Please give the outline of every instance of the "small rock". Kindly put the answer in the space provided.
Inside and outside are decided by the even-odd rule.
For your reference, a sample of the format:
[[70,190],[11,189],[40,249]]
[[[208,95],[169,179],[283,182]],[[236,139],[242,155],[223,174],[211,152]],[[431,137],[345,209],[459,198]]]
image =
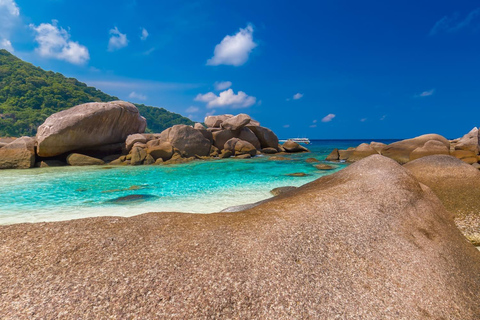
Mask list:
[[287,176],[298,177],[304,177],[309,175],[307,174],[302,172],[299,172],[295,173],[287,174]]
[[270,192],[272,195],[276,196],[287,193],[296,189],[298,188],[294,186],[283,186],[285,187],[280,187],[272,189]]
[[102,165],[106,163],[103,160],[88,156],[76,153],[71,153],[73,154],[68,155],[66,160],[69,165],[74,166],[81,166],[98,165]]

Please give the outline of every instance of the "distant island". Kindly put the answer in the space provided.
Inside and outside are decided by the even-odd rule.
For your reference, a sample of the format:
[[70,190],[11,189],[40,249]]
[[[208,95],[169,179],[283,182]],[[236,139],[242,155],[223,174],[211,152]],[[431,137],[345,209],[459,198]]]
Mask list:
[[[117,97],[109,95],[93,87],[90,87],[74,78],[68,78],[61,74],[50,71],[46,71],[22,60],[5,50],[0,49],[0,137],[35,136],[37,128],[51,115],[60,111],[65,110],[77,105],[89,102],[105,102],[119,100]],[[162,108],[153,107],[140,104],[135,104],[141,114],[147,121],[146,133],[160,132],[176,124],[194,125],[194,122],[187,118]]]

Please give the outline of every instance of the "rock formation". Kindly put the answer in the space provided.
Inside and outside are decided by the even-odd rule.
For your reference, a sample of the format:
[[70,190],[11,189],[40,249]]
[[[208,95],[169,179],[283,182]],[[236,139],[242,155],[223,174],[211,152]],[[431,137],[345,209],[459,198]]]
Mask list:
[[432,318],[476,320],[480,312],[478,297],[480,290],[480,254],[460,233],[452,221],[452,216],[428,187],[419,183],[410,173],[395,162],[379,155],[373,155],[333,174],[240,212],[208,214],[151,213],[129,218],[107,217],[48,223],[0,226],[0,286],[2,293],[0,312],[5,319],[49,318],[60,315],[66,318],[167,318],[190,319],[211,318],[268,319],[427,319]]
[[434,155],[421,158],[403,165],[421,182],[431,188],[443,203],[448,210],[455,214],[457,224],[467,238],[472,242],[480,246],[480,171],[472,166],[465,163],[451,156],[441,155]]
[[47,118],[43,124],[38,128],[36,139],[38,144],[37,154],[42,157],[51,157],[75,150],[87,147],[93,147],[120,142],[124,142],[128,135],[136,133],[142,133],[146,127],[146,122],[145,118],[141,117],[136,107],[132,104],[122,101],[112,101],[114,102],[102,103],[94,102],[80,105],[54,114]]
[[36,158],[34,149],[35,143],[34,139],[27,137],[23,137],[16,139],[11,142],[0,148],[0,169],[25,169],[34,167]]

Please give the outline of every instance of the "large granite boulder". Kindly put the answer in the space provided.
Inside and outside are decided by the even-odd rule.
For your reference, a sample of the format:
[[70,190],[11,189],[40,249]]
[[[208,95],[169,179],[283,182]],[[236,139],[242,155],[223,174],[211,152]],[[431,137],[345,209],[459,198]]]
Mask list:
[[282,146],[285,150],[285,151],[290,153],[303,152],[308,152],[309,150],[298,143],[294,141],[290,140],[287,140]]
[[235,137],[234,133],[232,131],[228,130],[219,130],[221,131],[216,131],[212,133],[213,137],[214,145],[216,147],[220,150],[223,150],[225,143],[229,140]]
[[209,116],[205,117],[204,121],[205,125],[209,128],[220,128],[221,124],[226,120],[234,116],[230,114],[224,114],[226,115]]
[[448,319],[477,320],[480,313],[478,294],[480,290],[480,253],[466,241],[435,194],[394,161],[375,154],[333,174],[239,212],[206,214],[150,213],[127,218],[105,217],[50,223],[0,226],[0,287],[2,291],[0,306],[3,318],[47,318],[61,314],[68,318],[113,318],[154,319],[160,318],[201,319]]
[[423,147],[426,142],[430,140],[436,140],[441,142],[448,148],[450,148],[450,143],[447,139],[440,135],[436,134],[427,134],[421,136],[392,143],[388,145],[382,149],[381,154],[385,156],[395,160],[401,164],[407,163],[410,159],[410,153],[417,148]]
[[168,142],[163,142],[160,140],[152,140],[147,143],[147,153],[153,157],[156,160],[160,158],[166,161],[170,159],[173,156],[174,150],[173,146]]
[[371,145],[364,143],[362,143],[353,150],[352,154],[346,159],[350,162],[353,162],[361,160],[371,155],[378,154],[378,153]]
[[250,123],[251,119],[249,115],[245,114],[239,114],[237,115],[229,118],[225,120],[220,124],[223,129],[235,131],[240,130]]
[[30,168],[34,167],[36,158],[34,149],[35,145],[35,141],[33,138],[25,136],[14,140],[6,145],[0,149],[0,169],[23,169]]
[[338,161],[339,159],[339,152],[338,148],[334,148],[336,149],[333,149],[329,155],[327,156],[325,160],[328,161]]
[[134,144],[138,142],[146,144],[147,142],[147,138],[142,134],[132,134],[127,137],[125,143],[125,148],[127,152],[130,152]]
[[[246,141],[252,144],[256,149],[260,150],[261,148],[261,143],[251,129],[245,127],[241,129],[238,135],[238,138],[242,140]],[[276,153],[276,148],[275,151]]]
[[410,161],[423,157],[431,155],[449,155],[450,153],[449,148],[446,147],[445,144],[440,141],[436,140],[429,140],[421,147],[417,148],[410,153]]
[[199,131],[205,138],[209,140],[212,145],[213,143],[213,137],[212,132],[207,130],[203,125],[199,123],[195,123],[194,128],[195,129]]
[[98,165],[102,165],[106,163],[103,160],[92,157],[86,155],[75,153],[71,153],[73,154],[68,155],[66,159],[67,163],[72,166],[85,166]]
[[255,126],[253,125],[247,127],[255,134],[259,141],[261,145],[261,148],[273,148],[278,149],[278,138],[275,133],[271,130],[267,128],[259,126]]
[[133,104],[122,101],[112,101],[114,102],[102,103],[95,102],[83,104],[54,114],[47,118],[43,124],[38,128],[37,135],[38,148],[37,152],[40,157],[50,157],[62,154],[70,151],[88,147],[92,147],[115,143],[124,142],[128,135],[135,133],[142,133],[146,127],[146,120],[140,115],[138,110]]
[[479,152],[479,132],[478,128],[475,127],[468,133],[458,140],[455,145],[455,150],[463,150],[470,151],[476,154],[480,153]]
[[240,141],[240,139],[236,138],[230,138],[224,145],[223,150],[227,150],[232,152],[234,155],[235,150],[235,146],[238,141]]
[[190,126],[184,125],[174,125],[174,126],[163,131],[160,135],[160,140],[165,142],[169,142],[173,147],[178,149],[184,153],[185,157],[203,156],[207,156],[209,153],[211,145],[210,141],[204,137],[202,133],[195,129]]
[[480,171],[458,159],[454,157],[446,155],[434,155],[421,158],[410,162],[404,165],[420,182],[431,188],[440,199],[448,210],[454,213],[456,217],[455,222],[469,240],[480,246]]
[[381,154],[381,152],[385,146],[388,146],[384,143],[372,141],[371,143],[370,141],[370,146],[377,151],[378,154]]
[[234,153],[236,157],[244,155],[249,155],[252,157],[256,155],[257,153],[257,149],[250,143],[246,141],[242,140],[238,140],[236,144],[235,145],[235,151]]

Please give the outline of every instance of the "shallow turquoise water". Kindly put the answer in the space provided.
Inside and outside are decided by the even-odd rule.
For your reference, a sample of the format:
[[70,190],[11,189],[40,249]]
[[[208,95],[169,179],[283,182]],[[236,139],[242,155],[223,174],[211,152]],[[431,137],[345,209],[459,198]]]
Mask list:
[[[321,160],[335,147],[345,148],[358,145],[360,141],[339,141],[333,142],[323,141],[310,144],[311,153],[291,155],[292,161],[272,161],[265,157],[243,160],[232,159],[209,161],[198,161],[182,165],[160,166],[114,167],[107,166],[95,167],[71,167],[0,171],[0,224],[27,222],[54,221],[96,216],[130,216],[147,212],[164,212],[171,211],[205,213],[217,212],[227,207],[255,202],[271,197],[270,190],[282,186],[299,186],[344,168],[345,164],[334,164],[337,168],[331,171],[320,171],[315,169],[313,165],[305,162],[305,158],[314,157]],[[132,202],[114,202],[115,199],[130,195],[148,195],[148,199]],[[309,174],[305,177],[287,177],[287,173],[302,172]]]

